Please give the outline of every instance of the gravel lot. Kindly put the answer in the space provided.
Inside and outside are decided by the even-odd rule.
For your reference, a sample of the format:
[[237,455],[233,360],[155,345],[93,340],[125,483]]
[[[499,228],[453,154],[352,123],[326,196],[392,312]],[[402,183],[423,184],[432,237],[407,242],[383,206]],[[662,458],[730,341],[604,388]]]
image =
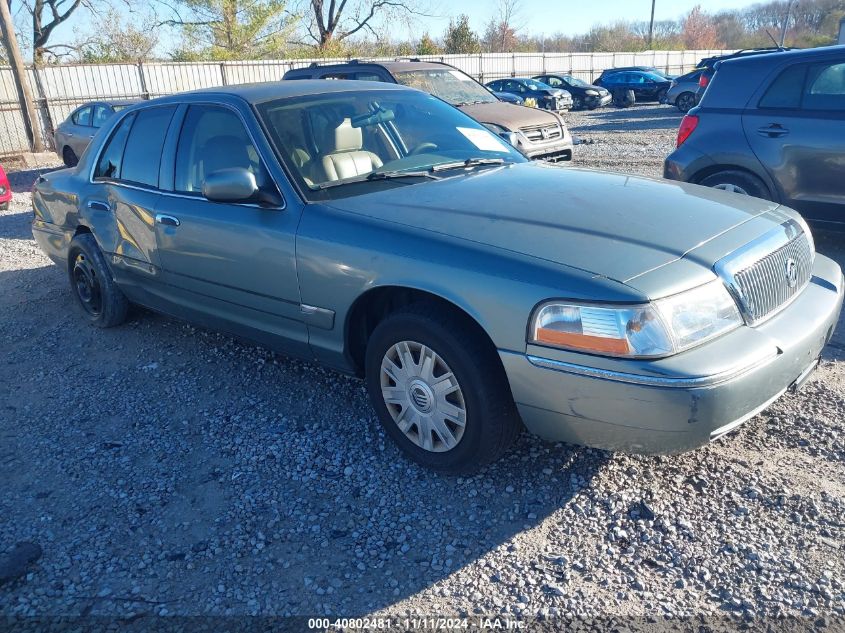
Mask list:
[[[789,395],[724,440],[690,454],[669,458],[638,458],[543,442],[525,434],[504,460],[471,479],[437,476],[404,461],[379,429],[361,382],[138,309],[129,324],[105,332],[86,326],[75,309],[64,273],[43,256],[30,236],[29,190],[36,171],[11,173],[16,200],[0,217],[0,518],[0,558],[22,541],[38,544],[42,553],[18,575],[9,560],[0,561],[0,615],[24,615],[287,614],[351,616],[378,613],[660,616],[700,614],[797,615],[821,624],[845,613],[845,341],[843,327],[827,350],[817,376],[798,395]],[[574,134],[592,143],[576,146],[577,164],[659,176],[663,157],[672,149],[680,114],[668,106],[568,114]],[[845,263],[841,237],[819,234],[819,249]]]

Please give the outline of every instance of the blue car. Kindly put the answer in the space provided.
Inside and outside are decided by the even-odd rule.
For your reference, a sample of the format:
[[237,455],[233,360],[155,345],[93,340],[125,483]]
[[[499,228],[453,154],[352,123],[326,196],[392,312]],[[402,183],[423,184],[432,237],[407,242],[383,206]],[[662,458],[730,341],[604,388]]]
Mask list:
[[493,93],[499,100],[507,103],[511,103],[517,105],[524,105],[524,99],[521,97],[515,94],[504,92],[494,92]]
[[507,93],[515,95],[523,99],[534,99],[538,108],[555,111],[571,109],[573,103],[572,96],[568,91],[552,87],[534,79],[524,78],[513,78],[492,81],[485,85],[495,93]]

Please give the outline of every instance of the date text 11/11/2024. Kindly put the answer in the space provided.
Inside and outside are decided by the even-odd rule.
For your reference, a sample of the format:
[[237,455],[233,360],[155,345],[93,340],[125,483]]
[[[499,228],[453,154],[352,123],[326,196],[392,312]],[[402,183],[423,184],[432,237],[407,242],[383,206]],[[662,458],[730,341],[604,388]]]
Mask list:
[[493,617],[455,618],[421,617],[388,618],[368,617],[360,618],[309,618],[308,623],[308,629],[317,631],[350,630],[402,631],[451,631],[524,630],[526,622],[517,619],[497,616]]

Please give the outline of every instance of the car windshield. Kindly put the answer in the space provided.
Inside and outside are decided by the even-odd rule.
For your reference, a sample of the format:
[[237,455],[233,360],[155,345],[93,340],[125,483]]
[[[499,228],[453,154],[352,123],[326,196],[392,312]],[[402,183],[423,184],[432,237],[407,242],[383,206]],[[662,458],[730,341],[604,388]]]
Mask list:
[[587,88],[591,85],[579,78],[569,75],[564,75],[563,78],[569,85],[573,86]]
[[522,81],[525,86],[532,90],[539,91],[543,91],[551,89],[547,84],[531,79],[527,79]]
[[398,71],[393,73],[398,83],[427,92],[453,105],[465,105],[477,103],[494,103],[498,100],[487,90],[466,74],[456,69],[438,68],[436,69]]
[[359,92],[341,92],[273,100],[260,104],[257,109],[281,157],[302,184],[313,191],[375,180],[394,180],[411,184],[421,178],[443,177],[449,169],[475,169],[494,164],[522,162],[527,160],[504,140],[461,112],[429,94],[400,90],[370,90]]
[[114,112],[118,112],[123,110],[129,106],[131,104],[112,104],[111,107]]

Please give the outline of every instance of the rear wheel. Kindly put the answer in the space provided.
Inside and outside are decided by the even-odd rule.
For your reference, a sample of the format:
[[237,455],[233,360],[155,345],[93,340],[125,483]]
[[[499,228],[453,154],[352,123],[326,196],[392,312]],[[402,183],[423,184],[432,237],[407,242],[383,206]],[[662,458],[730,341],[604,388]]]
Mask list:
[[471,472],[499,458],[513,444],[521,429],[521,424],[501,362],[491,343],[468,318],[432,304],[417,304],[389,316],[378,325],[369,339],[366,352],[366,383],[371,401],[386,432],[408,457],[427,468],[452,473]]
[[125,321],[130,303],[114,281],[94,237],[89,232],[74,236],[69,249],[68,269],[71,288],[78,303],[91,323],[96,326],[104,328],[116,326]]
[[700,181],[701,185],[731,192],[760,198],[768,200],[772,200],[772,196],[764,182],[757,177],[749,173],[737,170],[725,170],[710,175]]
[[656,96],[657,101],[661,104],[665,103],[666,97],[668,90],[664,89],[658,92]]
[[678,109],[683,113],[687,113],[691,108],[695,106],[695,97],[694,93],[688,92],[684,92],[677,97],[675,104]]
[[63,163],[68,167],[75,167],[78,163],[78,158],[73,150],[69,146],[65,146],[62,153]]

